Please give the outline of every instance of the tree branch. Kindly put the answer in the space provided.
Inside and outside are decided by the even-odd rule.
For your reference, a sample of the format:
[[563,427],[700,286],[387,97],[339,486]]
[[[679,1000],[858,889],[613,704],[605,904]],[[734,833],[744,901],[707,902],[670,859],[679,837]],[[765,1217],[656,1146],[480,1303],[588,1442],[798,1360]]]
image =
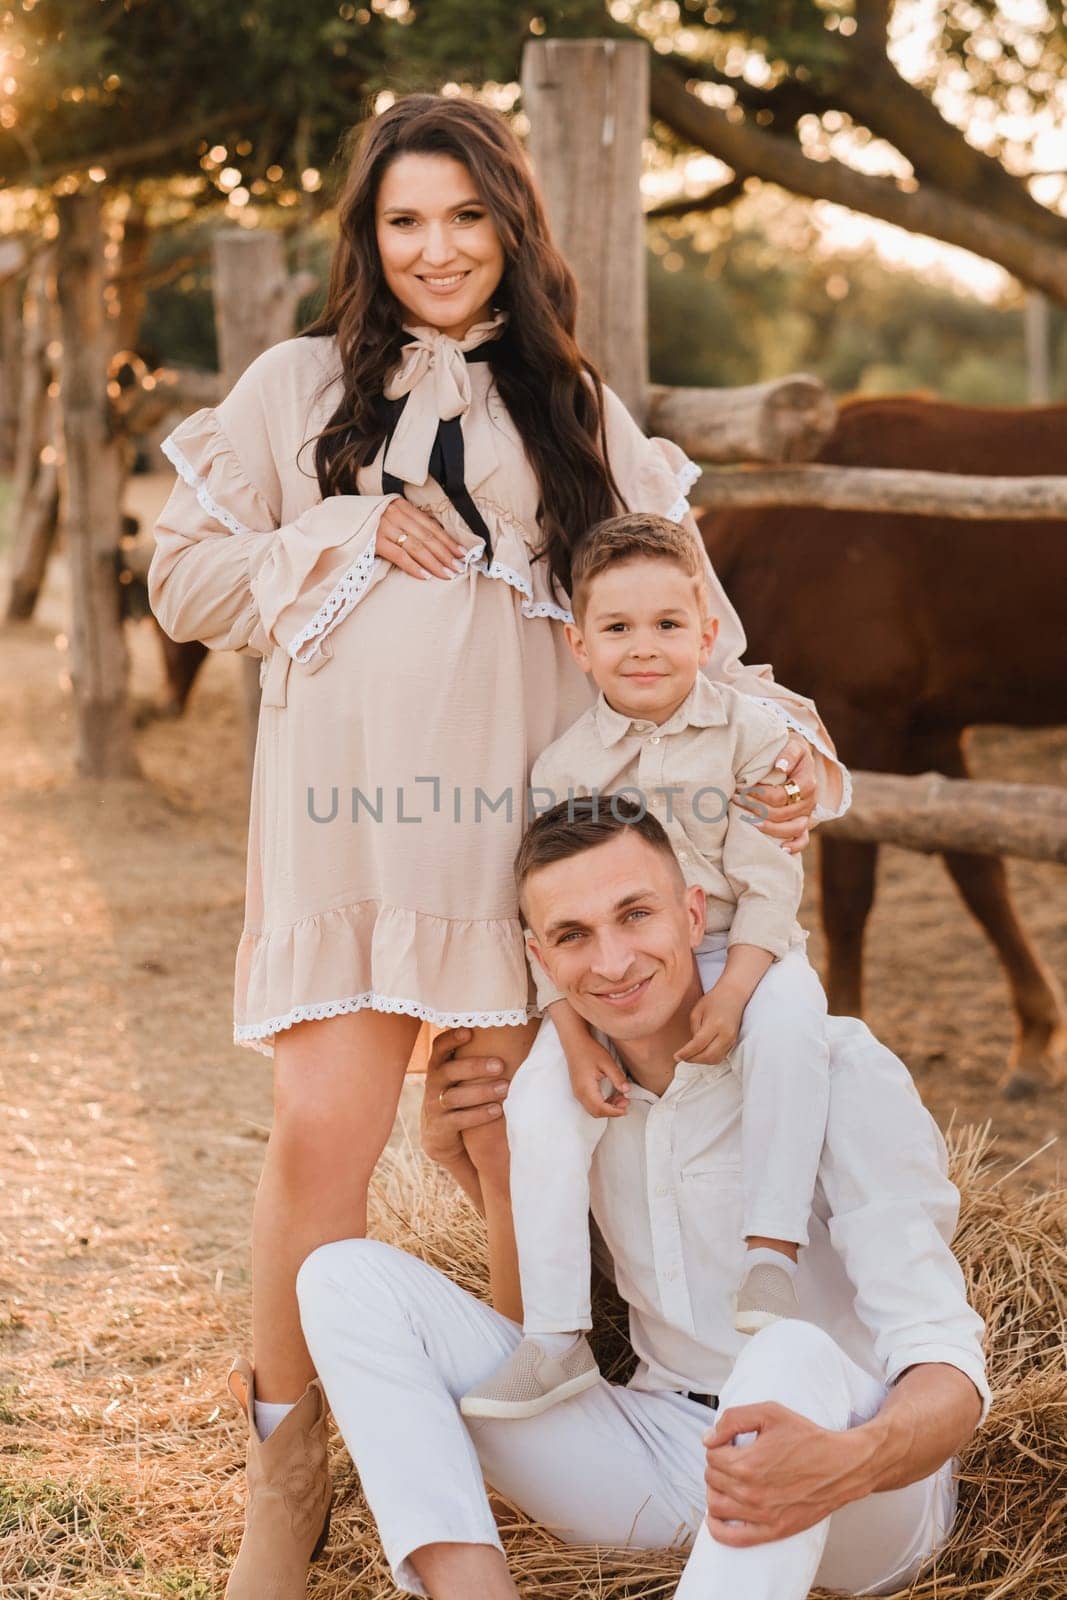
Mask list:
[[47,164],[31,164],[28,160],[20,167],[4,161],[0,187],[25,184],[40,187],[73,172],[85,171],[92,166],[104,167],[109,177],[132,170],[193,146],[215,129],[228,127],[237,122],[251,122],[265,115],[267,108],[255,105],[232,107],[211,117],[204,117],[178,131],[156,136],[135,144],[124,143],[109,149],[85,152],[76,160],[55,161]]
[[735,177],[698,196],[679,198],[665,202],[652,208],[645,213],[646,219],[660,220],[684,217],[690,214],[709,211],[732,204],[743,192],[745,180]]
[[819,115],[837,107],[837,100],[825,94],[814,85],[787,78],[770,89],[757,88],[741,78],[730,76],[712,64],[677,54],[670,54],[656,59],[675,67],[686,80],[709,82],[732,90],[738,103],[744,110],[769,113],[775,124],[782,123],[794,127],[803,115]]
[[898,74],[885,49],[890,0],[856,0],[857,33],[847,43],[848,58],[843,70],[835,73],[831,89],[833,103],[875,134],[891,143],[910,163],[920,182],[931,182],[960,199],[1051,242],[1067,247],[1067,221],[1032,198],[1023,181],[1010,174],[995,158],[969,144],[962,132],[944,118],[930,97]]
[[674,70],[653,62],[651,85],[652,113],[683,138],[723,160],[739,178],[757,176],[800,195],[828,201],[957,246],[997,263],[1023,282],[1044,292],[1060,304],[1067,304],[1067,250],[1055,248],[1022,227],[993,216],[941,190],[923,188],[911,193],[899,187],[895,180],[861,174],[835,160],[817,161],[805,156],[795,141],[754,128],[747,121],[732,121],[723,111],[707,106],[688,91]]

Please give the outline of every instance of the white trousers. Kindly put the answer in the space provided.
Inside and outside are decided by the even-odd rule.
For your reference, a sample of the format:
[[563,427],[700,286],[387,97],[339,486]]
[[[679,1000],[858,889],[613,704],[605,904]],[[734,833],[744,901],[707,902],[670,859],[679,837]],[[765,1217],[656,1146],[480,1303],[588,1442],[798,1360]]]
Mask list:
[[[802,949],[793,949],[772,965],[757,987],[744,1012],[738,1041],[727,1060],[743,1086],[742,1137],[743,1233],[805,1244],[827,1120],[829,1070],[825,991]],[[610,1123],[587,1113],[572,1093],[566,1059],[554,1024],[546,1015],[530,1051],[513,1080],[505,1105],[511,1161],[510,1186],[527,1333],[555,1333],[590,1328],[589,1171],[595,1148]],[[727,954],[717,941],[706,941],[695,953],[705,991],[721,976]]]
[[[439,1542],[501,1545],[482,1478],[564,1542],[636,1548],[692,1547],[677,1600],[803,1600],[813,1583],[854,1593],[886,1593],[905,1585],[947,1538],[956,1506],[951,1464],[922,1482],[850,1504],[810,1529],[775,1543],[739,1551],[716,1543],[704,1525],[703,1440],[715,1413],[687,1396],[600,1384],[535,1418],[519,1421],[463,1420],[457,1398],[492,1373],[521,1340],[518,1327],[426,1264],[377,1240],[348,1240],[322,1246],[303,1263],[297,1285],[304,1335],[358,1473],[398,1589],[425,1595],[410,1559],[414,1551]],[[747,1343],[719,1397],[722,1407],[775,1400],[827,1428],[842,1430],[874,1416],[887,1392],[812,1324],[787,1320],[758,1333]]]

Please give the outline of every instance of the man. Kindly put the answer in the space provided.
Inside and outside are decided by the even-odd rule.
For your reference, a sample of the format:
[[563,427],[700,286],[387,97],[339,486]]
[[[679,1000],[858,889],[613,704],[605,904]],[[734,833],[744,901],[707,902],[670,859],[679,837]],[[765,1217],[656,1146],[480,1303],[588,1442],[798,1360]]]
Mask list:
[[557,805],[528,829],[516,868],[535,953],[575,1009],[610,1042],[632,1081],[626,1115],[612,1120],[598,1146],[591,1177],[592,1212],[613,1260],[640,1365],[629,1388],[598,1384],[544,1414],[519,1421],[461,1418],[456,1399],[495,1370],[520,1342],[522,1330],[421,1262],[375,1241],[347,1240],[318,1249],[302,1267],[298,1288],[307,1343],[359,1472],[399,1588],[445,1600],[515,1600],[482,1477],[566,1541],[649,1547],[692,1544],[677,1600],[802,1600],[812,1585],[883,1593],[906,1584],[949,1535],[954,1511],[952,1460],[988,1404],[979,1320],[966,1303],[961,1274],[949,1248],[958,1199],[944,1174],[944,1147],[901,1065],[854,1020],[831,1018],[832,1081],[828,1130],[800,1291],[808,1321],[782,1321],[746,1340],[733,1329],[728,1305],[739,1253],[740,1095],[733,1072],[674,1060],[688,1039],[691,1007],[718,974],[721,956],[693,957],[704,932],[703,891],[686,887],[662,827],[624,800]]

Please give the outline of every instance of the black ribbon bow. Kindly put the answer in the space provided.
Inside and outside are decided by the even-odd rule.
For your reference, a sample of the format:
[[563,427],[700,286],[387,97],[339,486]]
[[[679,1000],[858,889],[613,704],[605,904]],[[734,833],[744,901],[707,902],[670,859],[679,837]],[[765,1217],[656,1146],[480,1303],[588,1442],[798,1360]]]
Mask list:
[[[490,532],[465,483],[464,444],[460,417],[439,420],[436,434],[429,458],[428,474],[441,486],[449,500],[472,532],[484,541],[486,565],[492,563],[493,553]],[[383,452],[382,486],[383,492],[407,497],[403,480],[385,470],[384,460],[409,396],[405,395],[394,401],[385,401],[389,417]],[[463,354],[468,363],[489,361],[490,357],[489,345],[483,344]]]

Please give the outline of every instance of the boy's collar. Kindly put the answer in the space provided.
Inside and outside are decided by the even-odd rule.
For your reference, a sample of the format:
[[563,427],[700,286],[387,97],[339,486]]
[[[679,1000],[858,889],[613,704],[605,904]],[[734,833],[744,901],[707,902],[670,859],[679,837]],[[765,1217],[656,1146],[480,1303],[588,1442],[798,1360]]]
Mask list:
[[[659,733],[674,733],[688,726],[706,727],[726,725],[728,718],[721,690],[701,671],[698,675],[693,687],[682,703],[667,721],[659,725]],[[615,710],[609,703],[601,690],[594,709],[594,720],[599,735],[606,748],[616,744],[631,731],[642,733],[650,732],[656,726],[651,720],[631,717]]]

